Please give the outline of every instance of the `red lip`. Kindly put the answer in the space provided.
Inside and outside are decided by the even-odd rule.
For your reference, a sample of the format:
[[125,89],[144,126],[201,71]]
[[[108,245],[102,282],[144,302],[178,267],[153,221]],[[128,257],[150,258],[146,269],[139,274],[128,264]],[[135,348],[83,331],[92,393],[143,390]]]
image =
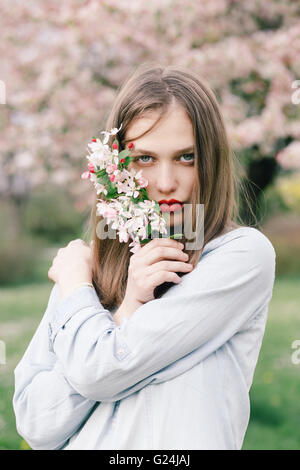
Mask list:
[[179,201],[175,199],[166,200],[164,199],[157,202],[160,204],[163,204],[164,203],[169,205],[177,203],[183,205],[183,202]]

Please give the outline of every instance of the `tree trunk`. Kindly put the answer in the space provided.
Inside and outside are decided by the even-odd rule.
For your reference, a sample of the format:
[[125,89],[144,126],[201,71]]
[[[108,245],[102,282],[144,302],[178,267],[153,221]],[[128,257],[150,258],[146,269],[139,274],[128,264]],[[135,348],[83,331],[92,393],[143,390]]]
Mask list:
[[276,180],[280,167],[274,158],[265,157],[259,160],[254,160],[249,164],[247,172],[248,180],[244,181],[247,191],[248,205],[246,201],[244,193],[241,194],[240,209],[240,216],[244,224],[249,225],[256,225],[262,223],[266,209],[263,196],[264,196],[264,190]]

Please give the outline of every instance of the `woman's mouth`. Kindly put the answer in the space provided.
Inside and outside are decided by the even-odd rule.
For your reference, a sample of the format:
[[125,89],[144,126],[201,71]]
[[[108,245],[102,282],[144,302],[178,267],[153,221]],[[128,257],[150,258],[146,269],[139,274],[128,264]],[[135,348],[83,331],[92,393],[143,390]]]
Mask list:
[[167,200],[163,200],[159,201],[160,208],[161,212],[176,212],[182,210],[183,204],[181,201],[178,201],[174,199],[172,199],[168,201]]

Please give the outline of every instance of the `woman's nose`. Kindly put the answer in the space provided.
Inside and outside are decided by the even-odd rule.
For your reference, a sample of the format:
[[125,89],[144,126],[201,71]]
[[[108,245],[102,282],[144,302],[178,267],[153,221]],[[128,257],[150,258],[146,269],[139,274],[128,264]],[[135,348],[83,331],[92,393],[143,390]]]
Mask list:
[[174,170],[171,165],[161,165],[161,166],[157,168],[156,181],[156,185],[157,189],[161,194],[165,194],[166,195],[173,192],[177,189],[178,185],[178,179],[176,174]]

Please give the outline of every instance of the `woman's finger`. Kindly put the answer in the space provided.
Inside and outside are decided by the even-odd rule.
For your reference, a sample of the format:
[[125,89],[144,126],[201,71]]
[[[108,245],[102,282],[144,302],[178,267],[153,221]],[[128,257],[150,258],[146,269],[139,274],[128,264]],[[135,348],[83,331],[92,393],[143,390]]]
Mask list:
[[161,246],[153,248],[145,257],[144,255],[144,263],[147,265],[151,265],[165,258],[170,259],[185,261],[189,260],[189,256],[180,249],[172,247]]
[[147,267],[145,271],[150,276],[155,273],[159,271],[181,272],[187,273],[192,271],[193,267],[193,265],[185,262],[164,260],[153,264]]
[[132,254],[131,258],[134,258],[133,262],[139,262],[140,259],[144,260],[146,256],[150,253],[156,248],[167,249],[165,248],[170,248],[183,250],[183,244],[174,240],[165,238],[157,239],[159,238],[152,240],[149,242],[139,250],[133,255]]
[[149,281],[150,283],[153,287],[154,288],[164,283],[165,282],[170,282],[179,283],[182,281],[181,277],[174,272],[166,271],[158,271],[153,274],[149,277]]
[[143,258],[143,256],[154,248],[159,246],[166,247],[171,247],[183,250],[184,246],[182,243],[172,239],[168,238],[155,238],[152,240],[142,247],[143,248],[136,253],[140,254]]

